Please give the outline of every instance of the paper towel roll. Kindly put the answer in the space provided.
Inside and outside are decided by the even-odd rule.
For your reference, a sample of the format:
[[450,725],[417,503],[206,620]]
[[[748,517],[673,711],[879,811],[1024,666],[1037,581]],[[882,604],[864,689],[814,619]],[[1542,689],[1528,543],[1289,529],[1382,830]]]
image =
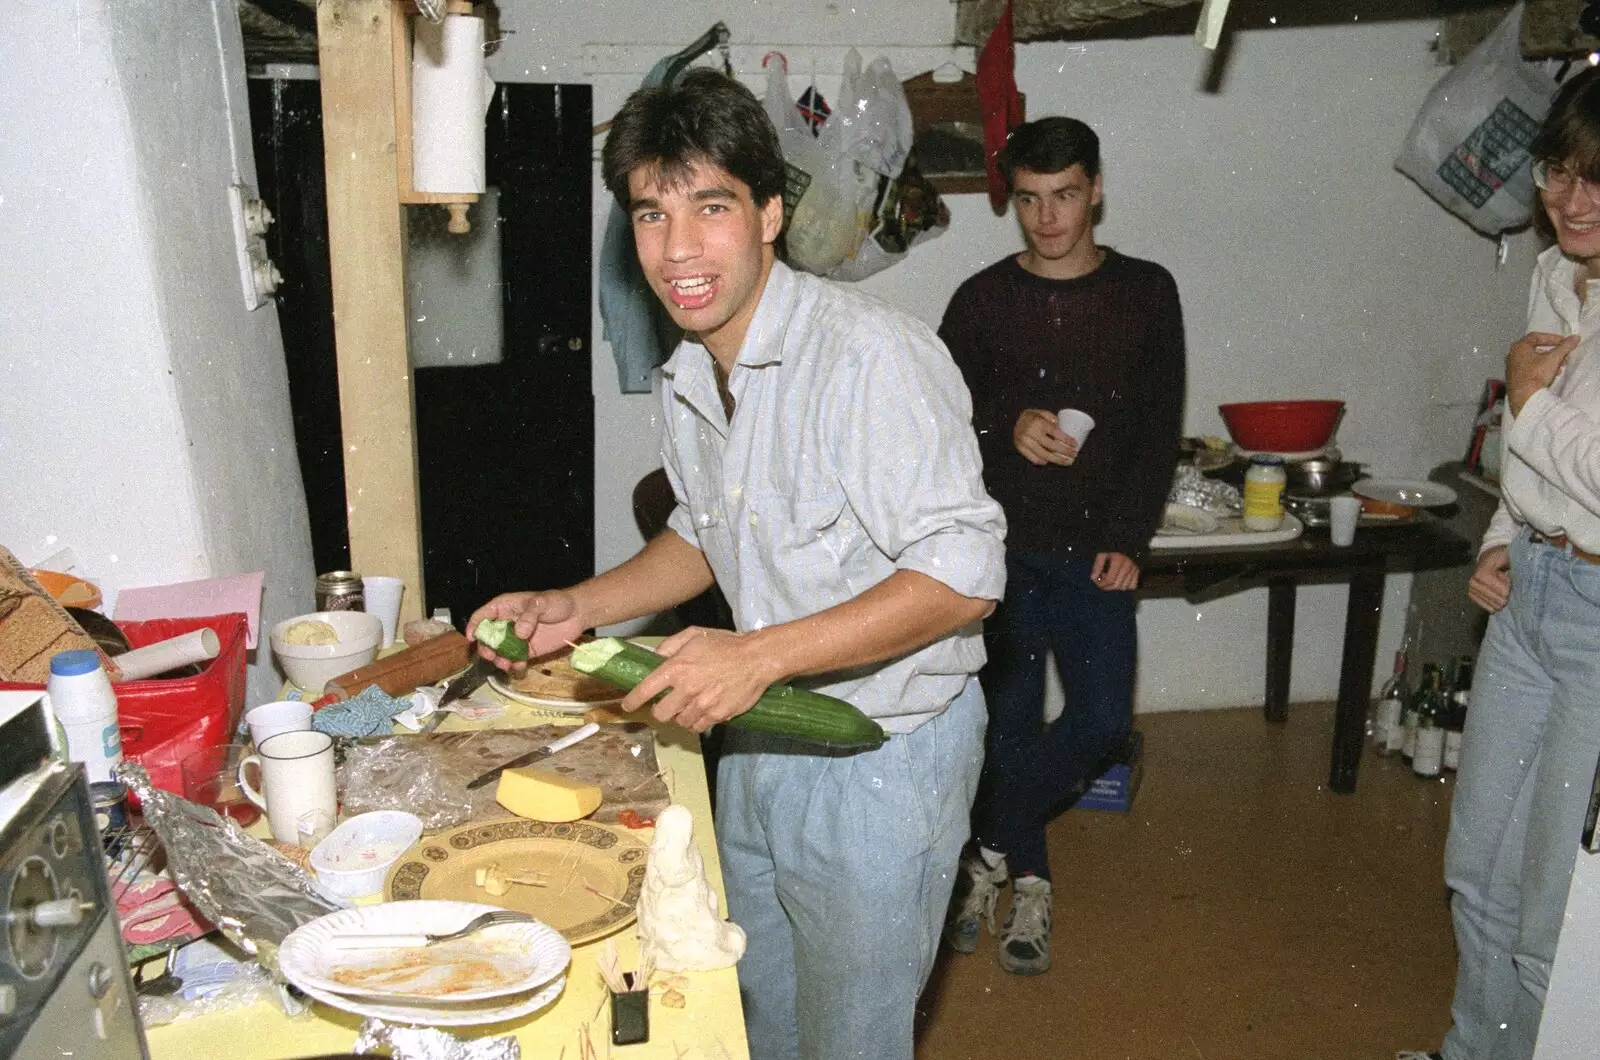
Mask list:
[[483,18],[451,14],[439,25],[420,20],[415,23],[412,74],[413,186],[419,192],[446,193],[482,193],[485,189],[485,116],[495,85],[484,69],[485,32]]

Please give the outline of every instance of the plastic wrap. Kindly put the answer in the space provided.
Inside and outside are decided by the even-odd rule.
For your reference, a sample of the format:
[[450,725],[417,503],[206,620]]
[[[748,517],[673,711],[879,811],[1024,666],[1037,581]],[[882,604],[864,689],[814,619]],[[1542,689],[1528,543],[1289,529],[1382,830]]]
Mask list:
[[341,788],[346,806],[399,809],[418,815],[428,833],[467,823],[472,811],[472,803],[463,795],[453,795],[445,785],[442,772],[425,743],[400,738],[368,744],[352,744],[341,768]]
[[309,1005],[292,997],[282,983],[276,982],[264,968],[252,964],[241,969],[235,977],[224,984],[199,996],[187,997],[180,993],[168,996],[141,995],[138,1000],[138,1016],[145,1026],[156,1026],[243,1008],[261,1002],[273,1003],[293,1017],[309,1012]]
[[1239,490],[1228,483],[1206,477],[1192,464],[1179,464],[1168,498],[1170,503],[1183,505],[1215,514],[1226,515],[1238,514],[1242,509],[1242,498]]
[[386,1046],[394,1060],[520,1060],[521,1054],[518,1041],[512,1036],[491,1037],[464,1040],[439,1029],[400,1026],[369,1018],[362,1024],[353,1048],[353,1053],[366,1054]]
[[168,871],[195,909],[245,952],[257,958],[270,971],[276,971],[277,948],[286,936],[302,925],[349,904],[327,896],[306,871],[213,810],[152,786],[147,772],[135,763],[123,762],[116,773],[140,799],[145,823],[155,830],[166,853]]

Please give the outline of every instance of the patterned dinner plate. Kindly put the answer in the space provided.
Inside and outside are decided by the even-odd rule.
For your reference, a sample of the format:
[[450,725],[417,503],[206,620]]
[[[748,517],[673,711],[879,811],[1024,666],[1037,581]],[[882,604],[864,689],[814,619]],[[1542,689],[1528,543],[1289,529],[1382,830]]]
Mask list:
[[[551,823],[515,818],[505,818],[469,824],[422,840],[392,867],[384,887],[387,900],[438,899],[489,903],[527,912],[563,935],[574,946],[604,937],[632,922],[645,875],[648,847],[626,831],[589,822]],[[506,894],[491,897],[477,875],[496,866],[501,874],[530,882],[511,883]]]

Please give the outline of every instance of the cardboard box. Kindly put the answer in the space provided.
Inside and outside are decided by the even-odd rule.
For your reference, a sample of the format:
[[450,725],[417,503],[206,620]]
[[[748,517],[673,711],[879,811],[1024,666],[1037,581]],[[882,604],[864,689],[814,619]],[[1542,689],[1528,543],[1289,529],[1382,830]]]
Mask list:
[[1142,748],[1143,742],[1142,733],[1136,731],[1131,733],[1113,758],[1113,762],[1099,777],[1095,778],[1075,804],[1077,808],[1114,812],[1128,812],[1142,780],[1143,768]]

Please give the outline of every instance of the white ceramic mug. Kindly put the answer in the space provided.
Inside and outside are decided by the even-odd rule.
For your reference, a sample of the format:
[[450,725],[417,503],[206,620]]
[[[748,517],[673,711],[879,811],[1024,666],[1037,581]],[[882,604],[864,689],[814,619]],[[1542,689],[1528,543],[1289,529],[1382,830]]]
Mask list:
[[245,720],[251,734],[252,741],[258,748],[269,738],[282,732],[311,730],[313,709],[305,701],[278,701],[258,705],[245,713]]
[[1352,545],[1362,506],[1360,498],[1349,496],[1338,496],[1330,499],[1330,537],[1335,546],[1343,547]]
[[1074,409],[1060,409],[1057,415],[1058,426],[1060,430],[1074,440],[1078,445],[1080,452],[1095,424],[1095,420],[1087,413]]
[[[306,847],[314,846],[332,831],[336,822],[337,802],[335,783],[334,743],[330,735],[313,731],[288,731],[269,737],[251,754],[240,761],[237,778],[240,788],[250,800],[266,812],[274,839]],[[253,787],[246,778],[247,767],[253,762],[259,768],[265,795]]]

